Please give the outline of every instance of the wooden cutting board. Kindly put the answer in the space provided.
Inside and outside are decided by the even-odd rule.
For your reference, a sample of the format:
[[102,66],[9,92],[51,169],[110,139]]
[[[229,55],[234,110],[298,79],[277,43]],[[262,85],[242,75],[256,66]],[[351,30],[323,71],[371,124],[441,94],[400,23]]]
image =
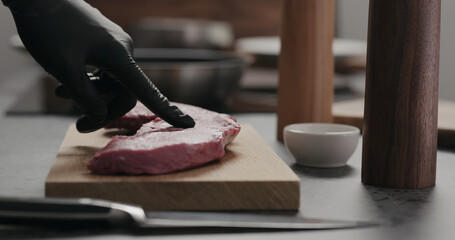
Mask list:
[[45,185],[46,197],[83,197],[103,199],[140,205],[147,210],[295,210],[299,208],[300,190],[299,178],[275,153],[263,140],[251,126],[245,124],[236,139],[226,147],[226,155],[221,159],[203,166],[192,169],[170,174],[151,176],[103,176],[91,174],[86,167],[87,161],[92,158],[95,152],[108,143],[117,130],[101,130],[87,134],[78,133],[73,124],[69,129],[47,177]]
[[[455,147],[455,102],[442,100],[439,100],[438,113],[438,145],[445,147]],[[348,101],[334,103],[332,110],[334,119],[334,122],[339,123],[352,125],[356,126],[362,130],[363,126],[364,99],[360,99],[356,100]]]

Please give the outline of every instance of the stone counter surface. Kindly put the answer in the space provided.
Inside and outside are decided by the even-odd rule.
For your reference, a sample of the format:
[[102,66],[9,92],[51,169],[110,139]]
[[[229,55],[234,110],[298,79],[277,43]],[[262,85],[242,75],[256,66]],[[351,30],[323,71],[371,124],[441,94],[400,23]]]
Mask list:
[[[32,238],[109,239],[149,238],[182,239],[342,239],[452,239],[455,235],[455,149],[438,149],[437,183],[436,187],[419,190],[406,190],[386,189],[363,185],[360,180],[361,166],[361,140],[356,151],[345,167],[330,169],[318,169],[301,167],[297,165],[281,143],[275,140],[276,118],[274,114],[266,113],[256,113],[254,114],[235,114],[240,122],[252,124],[265,140],[290,167],[297,173],[301,180],[301,205],[299,214],[308,217],[347,220],[371,221],[383,224],[378,226],[356,229],[309,231],[247,232],[226,232],[209,230],[205,231],[167,232],[158,231],[145,235],[138,235],[122,232],[106,232],[98,230],[88,231],[54,231],[39,229],[25,229],[0,226],[0,239],[21,238]],[[14,75],[1,83],[0,88],[0,172],[0,195],[19,197],[44,197],[44,181],[69,125],[75,121],[74,117],[47,115],[6,115],[5,112],[15,99],[32,81],[38,71],[28,71]]]

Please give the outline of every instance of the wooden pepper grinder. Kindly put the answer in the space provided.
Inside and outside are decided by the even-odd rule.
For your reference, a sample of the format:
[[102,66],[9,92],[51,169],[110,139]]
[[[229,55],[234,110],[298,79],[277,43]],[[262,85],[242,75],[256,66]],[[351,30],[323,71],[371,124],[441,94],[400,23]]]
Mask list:
[[441,0],[370,0],[366,92],[364,123],[362,181],[367,184],[392,188],[420,188],[429,187],[435,185],[436,167],[437,137],[438,87]]
[[332,122],[333,85],[334,63],[332,49],[332,44],[334,36],[335,12],[335,0],[285,0],[283,5],[281,37],[281,49],[279,61],[279,73],[278,106],[277,110],[278,120],[277,136],[279,140],[283,141],[283,129],[286,125],[299,122]]

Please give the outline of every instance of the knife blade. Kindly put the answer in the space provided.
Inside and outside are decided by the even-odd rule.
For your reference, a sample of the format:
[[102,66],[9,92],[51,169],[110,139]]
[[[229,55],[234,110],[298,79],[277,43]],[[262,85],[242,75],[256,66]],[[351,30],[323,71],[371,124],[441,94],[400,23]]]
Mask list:
[[146,229],[153,228],[158,229],[181,228],[224,228],[247,229],[267,229],[300,230],[330,229],[364,227],[375,225],[375,223],[355,221],[344,221],[317,219],[312,219],[300,217],[295,218],[283,217],[273,217],[261,218],[261,220],[246,217],[240,213],[231,214],[228,219],[219,220],[212,218],[216,213],[194,213],[184,212],[186,217],[179,219],[156,217],[149,218],[141,207],[133,205],[94,199],[84,198],[71,199],[63,198],[14,198],[0,197],[0,224],[35,226],[61,228],[110,227],[119,229],[128,229],[133,228]]

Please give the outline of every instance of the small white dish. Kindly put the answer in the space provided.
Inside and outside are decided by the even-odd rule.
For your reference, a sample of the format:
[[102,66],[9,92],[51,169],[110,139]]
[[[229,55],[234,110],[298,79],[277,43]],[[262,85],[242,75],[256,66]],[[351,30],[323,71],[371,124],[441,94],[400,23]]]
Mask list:
[[287,148],[296,160],[297,164],[304,166],[325,168],[340,167],[345,165],[354,152],[358,144],[360,135],[360,130],[356,127],[348,125],[325,123],[298,123],[289,125],[284,128],[284,141]]

